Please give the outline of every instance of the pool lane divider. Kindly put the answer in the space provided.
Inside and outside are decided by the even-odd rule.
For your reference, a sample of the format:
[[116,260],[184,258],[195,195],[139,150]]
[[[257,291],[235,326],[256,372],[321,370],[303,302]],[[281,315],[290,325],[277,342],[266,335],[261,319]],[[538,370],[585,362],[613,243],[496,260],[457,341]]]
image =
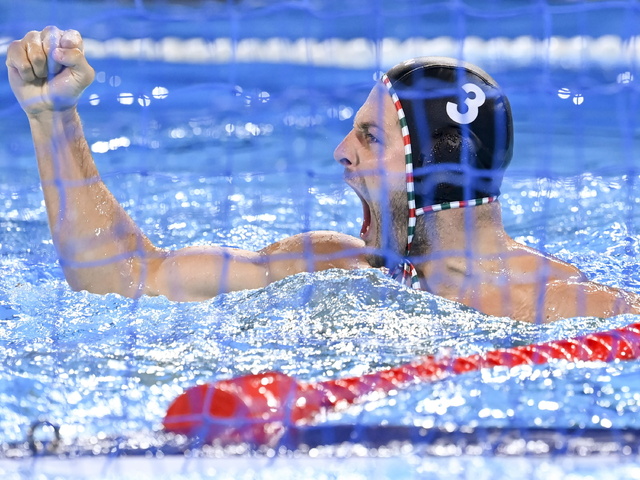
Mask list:
[[381,397],[413,384],[438,381],[452,376],[494,367],[511,368],[526,365],[540,365],[556,360],[572,362],[589,361],[613,362],[640,358],[640,322],[621,328],[579,336],[569,339],[495,350],[463,357],[424,356],[404,365],[359,376],[312,383],[302,383],[283,373],[275,372],[247,375],[189,388],[169,405],[163,424],[166,431],[186,435],[205,443],[249,443],[255,445],[277,445],[289,427],[299,428],[321,422],[329,413],[339,411],[351,405]]

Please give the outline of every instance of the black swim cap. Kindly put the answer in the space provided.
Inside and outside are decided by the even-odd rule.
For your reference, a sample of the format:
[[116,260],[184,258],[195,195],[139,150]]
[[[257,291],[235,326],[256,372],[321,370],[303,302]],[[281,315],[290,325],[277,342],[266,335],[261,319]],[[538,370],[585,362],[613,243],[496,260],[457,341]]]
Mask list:
[[511,161],[513,146],[513,128],[511,110],[508,100],[494,80],[480,68],[467,63],[444,57],[418,57],[395,66],[387,72],[385,81],[392,95],[397,93],[396,109],[404,111],[411,149],[415,190],[415,207],[420,207],[499,196],[504,171]]

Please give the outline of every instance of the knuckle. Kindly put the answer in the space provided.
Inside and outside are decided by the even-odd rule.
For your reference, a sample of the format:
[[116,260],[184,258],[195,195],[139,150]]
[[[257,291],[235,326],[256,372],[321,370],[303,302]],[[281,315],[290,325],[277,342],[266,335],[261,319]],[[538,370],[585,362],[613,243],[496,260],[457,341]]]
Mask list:
[[64,31],[61,37],[61,42],[65,47],[69,48],[73,47],[82,49],[83,45],[82,35],[76,30],[71,29]]
[[61,36],[61,31],[57,27],[53,26],[49,26],[42,30],[40,37],[43,44],[46,48],[50,46],[58,43]]
[[6,64],[12,67],[21,72],[30,67],[30,65],[26,58],[25,53],[24,55],[25,49],[23,46],[22,41],[17,40],[12,42],[7,49]]
[[42,34],[44,35],[49,34],[54,34],[60,31],[57,26],[49,25],[42,30]]
[[26,33],[24,37],[23,41],[27,43],[38,42],[40,41],[40,32],[33,30]]
[[20,51],[22,45],[22,41],[20,40],[13,40],[9,45],[7,49],[7,57],[14,55],[18,51]]

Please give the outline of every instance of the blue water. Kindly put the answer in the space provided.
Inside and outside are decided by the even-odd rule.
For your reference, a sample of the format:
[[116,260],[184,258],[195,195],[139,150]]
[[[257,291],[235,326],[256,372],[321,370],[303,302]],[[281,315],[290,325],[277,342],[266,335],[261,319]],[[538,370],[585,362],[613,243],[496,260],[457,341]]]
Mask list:
[[[5,152],[0,186],[2,239],[1,286],[3,308],[0,441],[20,441],[32,420],[45,419],[61,425],[67,438],[157,431],[167,404],[185,388],[200,382],[274,369],[307,380],[349,376],[403,363],[419,355],[446,351],[462,355],[503,347],[545,341],[624,325],[638,318],[568,319],[549,326],[534,326],[486,316],[423,292],[409,291],[375,271],[336,271],[295,276],[261,290],[228,294],[200,304],[171,303],[161,298],[126,299],[71,291],[62,278],[51,242],[24,120],[2,124],[13,133],[8,148],[16,151],[10,163]],[[330,228],[357,235],[360,227],[360,202],[342,183],[340,167],[332,160],[332,147],[349,128],[353,118],[334,118],[334,111],[355,111],[369,88],[361,72],[339,72],[356,91],[352,96],[297,79],[301,85],[284,87],[272,81],[279,67],[260,66],[260,74],[239,78],[237,85],[202,81],[211,67],[181,66],[181,78],[170,77],[167,65],[150,65],[140,77],[140,64],[123,62],[116,68],[122,84],[110,86],[111,71],[86,92],[82,113],[90,146],[125,137],[130,145],[94,155],[108,185],[154,242],[168,248],[215,242],[254,250],[299,231]],[[629,157],[624,139],[607,137],[614,127],[597,125],[597,108],[630,93],[624,89],[588,96],[589,104],[565,106],[551,88],[538,105],[528,100],[527,71],[504,76],[513,101],[520,136],[511,174],[505,181],[502,202],[506,228],[516,239],[576,264],[596,281],[639,292],[637,178],[626,173],[635,160]],[[610,365],[561,365],[520,370],[473,373],[434,384],[413,387],[386,399],[350,409],[332,422],[391,425],[450,426],[637,427],[638,362]],[[544,162],[537,156],[537,138],[548,129],[532,119],[549,116],[583,122],[590,147],[584,152],[564,124],[547,139]],[[150,97],[150,105],[123,105],[115,101],[120,90]],[[167,98],[155,99],[151,93],[158,84],[168,89]],[[552,72],[559,81],[572,82],[571,74]],[[88,103],[91,93],[101,96],[98,106]],[[116,67],[95,62],[99,73]],[[617,149],[615,164],[601,161],[612,157],[610,149]],[[545,105],[558,105],[552,114]]]
[[[638,317],[622,316],[606,320],[579,318],[540,327],[486,316],[423,292],[409,291],[374,270],[296,275],[261,290],[231,293],[199,304],[172,303],[162,298],[126,299],[71,291],[63,280],[49,233],[26,121],[4,83],[0,83],[0,332],[0,443],[23,441],[33,420],[46,420],[61,426],[61,437],[70,444],[117,436],[157,441],[163,413],[171,400],[195,383],[276,369],[306,381],[356,375],[408,361],[418,355],[447,353],[463,355],[606,330],[639,321]],[[300,231],[329,228],[358,236],[361,224],[359,199],[342,183],[342,169],[332,160],[332,150],[346,132],[372,84],[372,71],[283,65],[193,65],[95,59],[98,80],[86,91],[81,107],[87,138],[106,183],[153,242],[168,249],[211,242],[255,250]],[[639,292],[640,154],[637,80],[620,84],[618,76],[627,72],[640,79],[636,69],[628,67],[573,70],[523,67],[492,71],[511,99],[516,123],[516,149],[501,198],[506,229],[515,239],[575,264],[595,281]],[[437,383],[413,386],[392,396],[353,407],[327,421],[332,424],[456,427],[638,428],[639,362],[568,364],[471,373]],[[7,34],[19,36],[27,29],[63,20],[99,39],[128,33],[155,36],[155,14],[170,18],[160,34],[204,35],[216,20],[224,30],[234,27],[224,4],[210,3],[202,24],[187,24],[195,16],[191,6],[163,3],[143,11],[106,2],[75,5],[75,22],[66,19],[62,3],[52,2],[31,17],[5,6]],[[511,15],[505,34],[572,34],[588,28],[593,35],[634,33],[636,10],[619,1],[604,13],[590,8],[575,16],[570,5],[544,23],[532,13],[545,11],[541,4],[523,6],[516,2],[491,2],[494,7],[509,3]],[[483,478],[459,473],[479,468],[505,479],[515,471],[532,474],[526,465],[508,469],[487,459],[430,461],[417,455],[409,457],[399,478]],[[306,1],[297,11],[292,1],[287,9],[270,11],[277,18],[307,18],[288,33],[294,39],[297,29],[328,37],[341,34],[362,5],[345,1],[344,16],[326,28],[329,7]],[[447,21],[433,22],[432,35],[445,34],[456,26],[488,39],[494,25],[473,4],[462,27],[455,9],[435,4],[421,7],[422,16],[438,13]],[[349,478],[350,467],[373,474],[372,467],[328,462],[300,468],[284,457],[265,471],[295,478]],[[274,35],[256,11],[246,10],[235,27],[240,37]],[[575,469],[564,460],[561,465],[541,464],[535,478],[554,478]],[[410,37],[419,27],[403,28],[391,21],[379,34]],[[396,1],[396,10],[380,1],[382,10],[403,19],[408,7]],[[562,87],[583,96],[581,105],[557,95]],[[634,478],[633,465],[617,465],[619,478]],[[376,472],[391,478],[399,466],[391,461]],[[608,17],[621,11],[632,12],[612,28]],[[132,93],[133,105],[118,103],[120,93]],[[600,478],[613,471],[612,465],[598,465]],[[245,478],[264,478],[259,464]],[[585,475],[595,472],[594,464],[576,469]],[[234,467],[218,470],[237,477]]]

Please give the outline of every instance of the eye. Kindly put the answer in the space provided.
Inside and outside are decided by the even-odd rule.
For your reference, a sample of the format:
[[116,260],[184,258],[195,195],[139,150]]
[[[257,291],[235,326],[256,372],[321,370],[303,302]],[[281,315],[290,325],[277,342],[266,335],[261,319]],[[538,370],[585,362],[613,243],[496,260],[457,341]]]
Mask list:
[[375,136],[371,133],[370,132],[366,132],[365,135],[366,142],[371,144],[374,143],[381,143],[381,141]]

